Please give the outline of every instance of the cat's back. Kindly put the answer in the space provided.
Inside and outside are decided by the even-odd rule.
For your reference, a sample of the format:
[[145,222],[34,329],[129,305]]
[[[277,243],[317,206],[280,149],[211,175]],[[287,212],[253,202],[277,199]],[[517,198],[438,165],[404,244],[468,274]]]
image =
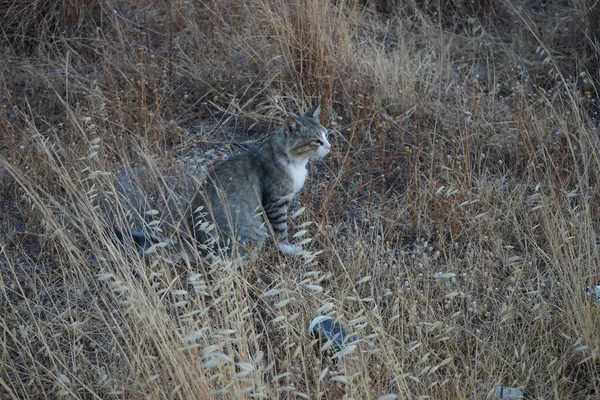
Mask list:
[[254,146],[237,155],[217,164],[209,174],[210,179],[207,183],[216,187],[219,187],[226,191],[252,190],[263,193],[269,192],[273,189],[286,192],[291,190],[291,180],[288,172],[278,159],[271,146],[270,140],[268,138],[265,142]]
[[277,168],[273,166],[269,157],[261,153],[261,147],[256,147],[245,151],[226,160],[217,163],[209,172],[205,182],[201,187],[193,202],[195,207],[210,205],[216,213],[226,212],[228,208],[241,209],[248,209],[248,212],[254,213],[257,208],[261,203],[265,195],[265,188],[269,188],[268,182],[277,181]]
[[209,173],[206,185],[221,187],[225,189],[229,187],[249,186],[257,183],[261,178],[263,174],[263,167],[252,151],[245,151],[241,153],[221,162],[217,163]]

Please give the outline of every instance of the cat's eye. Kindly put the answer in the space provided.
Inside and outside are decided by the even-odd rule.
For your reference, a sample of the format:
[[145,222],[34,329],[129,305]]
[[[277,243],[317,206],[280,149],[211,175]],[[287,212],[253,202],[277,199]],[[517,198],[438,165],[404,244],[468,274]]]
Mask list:
[[318,144],[320,146],[324,144],[322,140],[318,139],[316,140],[313,141],[313,142]]

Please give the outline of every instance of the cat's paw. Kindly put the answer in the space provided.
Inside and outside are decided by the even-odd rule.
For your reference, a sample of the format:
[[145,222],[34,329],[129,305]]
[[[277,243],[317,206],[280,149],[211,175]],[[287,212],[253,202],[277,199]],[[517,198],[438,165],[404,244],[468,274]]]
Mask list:
[[286,254],[298,254],[302,252],[302,248],[292,244],[288,243],[283,243],[281,242],[277,244],[277,248],[282,252]]

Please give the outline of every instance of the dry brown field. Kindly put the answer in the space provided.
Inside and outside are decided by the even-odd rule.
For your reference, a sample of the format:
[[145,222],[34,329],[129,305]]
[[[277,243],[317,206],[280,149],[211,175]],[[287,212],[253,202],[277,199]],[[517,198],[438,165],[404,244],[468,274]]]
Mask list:
[[[599,160],[600,4],[592,0],[405,0],[336,1],[332,0],[131,0],[7,0],[0,3],[0,393],[1,399],[351,399],[500,399],[499,387],[514,387],[530,399],[600,399],[600,311],[594,289],[600,279],[598,232],[600,224]],[[325,109],[321,122],[331,129],[332,152],[325,159],[309,163],[309,179],[298,198],[291,230],[308,250],[303,257],[285,256],[270,246],[239,269],[225,261],[177,260],[154,253],[141,257],[117,243],[98,199],[115,195],[114,176],[133,168],[146,168],[162,189],[153,198],[160,206],[177,188],[168,181],[175,174],[191,175],[274,131],[289,112],[301,113],[319,101]],[[331,359],[306,332],[311,319],[328,314],[361,340],[341,357]],[[150,203],[145,216],[160,225],[160,207]],[[116,219],[127,225],[126,209],[116,202]],[[174,234],[164,226],[160,235]]]

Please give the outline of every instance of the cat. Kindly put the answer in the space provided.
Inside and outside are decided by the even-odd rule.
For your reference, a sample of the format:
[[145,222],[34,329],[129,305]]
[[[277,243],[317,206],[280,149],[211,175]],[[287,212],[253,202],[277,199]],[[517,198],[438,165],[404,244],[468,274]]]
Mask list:
[[[191,246],[197,248],[205,255],[220,249],[227,255],[237,254],[236,261],[244,260],[249,248],[259,249],[270,236],[274,237],[278,250],[288,254],[296,254],[302,251],[300,247],[289,243],[287,222],[289,206],[294,196],[303,188],[307,175],[306,165],[310,157],[323,158],[332,150],[328,137],[328,131],[319,121],[321,106],[315,106],[302,116],[291,114],[280,128],[255,147],[219,163],[211,170],[184,213],[183,227],[188,232],[180,232],[183,240],[176,247],[189,255]],[[140,255],[146,254],[152,247],[160,243],[173,244],[173,241],[145,232],[133,230],[122,232],[115,227],[115,233],[119,242],[133,244]]]
[[[288,211],[293,197],[303,188],[307,175],[306,165],[310,157],[323,158],[331,151],[331,145],[328,139],[328,131],[319,121],[321,106],[315,106],[302,116],[290,115],[279,129],[255,147],[218,164],[210,171],[206,181],[192,201],[187,224],[190,232],[200,248],[228,248],[229,253],[235,249],[242,258],[246,255],[248,248],[261,248],[269,236],[274,237],[277,248],[284,253],[295,254],[302,252],[301,248],[288,241]],[[206,231],[213,224],[214,229]]]

